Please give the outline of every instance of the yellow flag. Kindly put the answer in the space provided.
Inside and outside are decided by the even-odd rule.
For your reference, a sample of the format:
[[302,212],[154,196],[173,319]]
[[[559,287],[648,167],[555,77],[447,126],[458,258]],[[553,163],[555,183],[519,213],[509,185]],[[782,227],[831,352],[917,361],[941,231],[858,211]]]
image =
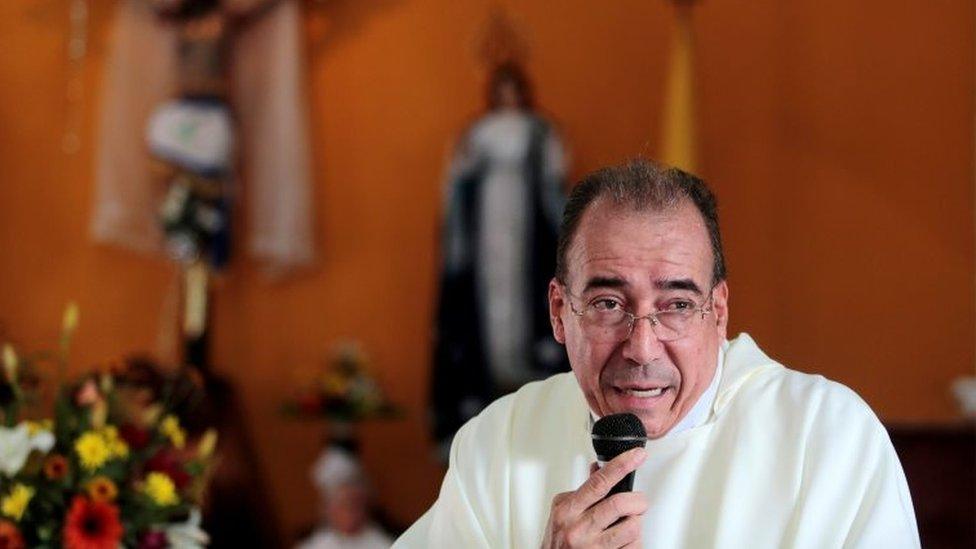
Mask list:
[[676,22],[672,38],[671,55],[665,98],[664,123],[662,142],[662,161],[666,164],[694,173],[697,168],[697,141],[695,128],[694,89],[694,44],[692,22],[692,2],[687,0],[674,0]]

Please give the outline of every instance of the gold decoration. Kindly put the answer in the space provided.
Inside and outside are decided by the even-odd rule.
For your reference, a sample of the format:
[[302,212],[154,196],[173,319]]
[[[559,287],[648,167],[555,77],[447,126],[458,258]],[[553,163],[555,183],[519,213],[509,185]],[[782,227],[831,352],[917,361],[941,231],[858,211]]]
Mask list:
[[694,39],[692,23],[692,5],[695,0],[672,0],[675,8],[676,21],[671,48],[671,57],[665,98],[664,121],[661,156],[664,163],[693,173],[697,168],[697,144],[695,110],[694,75]]

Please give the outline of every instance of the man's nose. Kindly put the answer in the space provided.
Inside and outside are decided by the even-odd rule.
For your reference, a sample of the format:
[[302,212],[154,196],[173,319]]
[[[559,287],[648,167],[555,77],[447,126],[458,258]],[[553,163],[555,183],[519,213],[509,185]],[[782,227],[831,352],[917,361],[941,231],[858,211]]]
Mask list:
[[664,345],[655,333],[651,319],[647,317],[635,319],[630,335],[624,342],[623,351],[623,357],[638,364],[647,364],[653,361],[660,359],[665,351]]

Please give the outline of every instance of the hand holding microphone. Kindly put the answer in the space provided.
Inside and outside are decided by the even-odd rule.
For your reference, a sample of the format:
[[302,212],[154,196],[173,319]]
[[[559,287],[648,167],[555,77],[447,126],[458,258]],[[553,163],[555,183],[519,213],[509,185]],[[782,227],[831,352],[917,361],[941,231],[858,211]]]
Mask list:
[[591,472],[591,476],[576,491],[557,494],[553,499],[543,544],[544,548],[596,547],[604,548],[641,547],[641,517],[648,507],[644,494],[632,492],[634,473],[647,456],[643,448],[647,436],[640,420],[632,414],[614,414],[600,419],[593,426],[593,444],[599,460],[606,464]]

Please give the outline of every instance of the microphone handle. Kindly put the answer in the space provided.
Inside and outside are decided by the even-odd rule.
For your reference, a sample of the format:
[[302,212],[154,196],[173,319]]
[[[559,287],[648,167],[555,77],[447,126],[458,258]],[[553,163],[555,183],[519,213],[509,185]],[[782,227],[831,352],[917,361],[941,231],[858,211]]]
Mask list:
[[[611,489],[605,497],[605,499],[617,493],[633,491],[636,470],[629,473],[615,485]],[[600,467],[602,467],[616,456],[603,456],[597,455],[598,461]]]
[[635,476],[635,472],[630,472],[609,491],[606,497],[609,497],[615,494],[623,492],[629,492],[633,491],[633,488]]
[[[625,492],[629,492],[633,491],[634,480],[636,471],[632,471],[611,488],[607,495],[602,499],[604,500],[615,494]],[[598,456],[598,464],[602,467],[614,456]],[[608,528],[610,528],[619,524],[623,521],[625,517],[621,517],[612,523]]]

